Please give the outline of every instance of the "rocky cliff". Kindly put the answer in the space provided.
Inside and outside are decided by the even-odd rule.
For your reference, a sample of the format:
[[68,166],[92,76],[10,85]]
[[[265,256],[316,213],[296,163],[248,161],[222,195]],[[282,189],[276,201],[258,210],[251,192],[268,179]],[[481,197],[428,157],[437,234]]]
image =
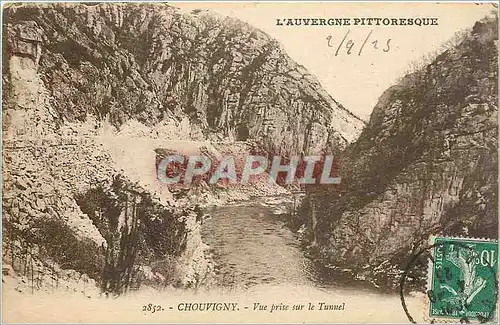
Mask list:
[[265,150],[276,152],[310,153],[326,147],[334,151],[341,149],[360,132],[363,123],[331,98],[305,69],[291,60],[277,42],[262,32],[240,21],[203,12],[184,13],[164,4],[11,4],[4,9],[3,86],[3,177],[4,262],[13,268],[5,270],[22,276],[18,288],[29,282],[32,290],[62,283],[61,275],[69,289],[77,290],[81,278],[89,278],[105,292],[120,294],[142,282],[164,285],[198,286],[206,283],[211,266],[200,238],[201,212],[184,198],[172,195],[169,189],[155,181],[155,148],[197,148],[211,141],[258,140]]
[[487,19],[476,23],[464,41],[441,54],[432,62],[420,70],[405,76],[400,82],[383,93],[371,116],[369,123],[360,136],[342,155],[340,174],[343,182],[340,187],[331,188],[327,191],[317,188],[311,190],[305,206],[312,232],[312,246],[324,263],[331,267],[351,268],[353,273],[361,278],[368,278],[379,284],[397,285],[400,274],[409,256],[425,244],[430,235],[447,235],[498,238],[497,190],[498,172],[498,64],[497,60],[498,38],[497,20]]
[[[73,122],[86,120],[89,116],[109,120],[112,125],[120,127],[132,119],[151,127],[171,122],[191,125],[190,136],[199,138],[224,137],[239,140],[258,137],[272,139],[268,145],[286,152],[307,152],[313,148],[323,148],[327,142],[342,147],[357,136],[364,124],[328,95],[313,76],[289,57],[279,43],[261,31],[235,19],[216,16],[210,13],[197,11],[187,14],[167,5],[127,4],[129,5],[60,5],[10,6],[5,15],[5,23],[8,30],[19,35],[39,66],[38,72],[51,96],[51,102],[58,120]],[[30,24],[31,36],[26,36],[24,24]]]

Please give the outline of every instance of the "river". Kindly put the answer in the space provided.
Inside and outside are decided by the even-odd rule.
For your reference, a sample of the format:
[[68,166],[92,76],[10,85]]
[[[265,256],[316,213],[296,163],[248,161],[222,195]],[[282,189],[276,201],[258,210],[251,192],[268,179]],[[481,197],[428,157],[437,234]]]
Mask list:
[[[286,211],[286,207],[290,205],[290,201],[273,198],[263,198],[245,202],[235,203],[224,206],[212,208],[206,211],[212,216],[205,220],[202,229],[202,240],[210,246],[216,265],[216,273],[220,287],[236,291],[240,289],[251,292],[254,297],[259,294],[262,298],[271,295],[287,300],[300,299],[306,297],[313,300],[318,299],[342,301],[349,305],[349,310],[335,315],[331,320],[346,321],[360,321],[385,322],[390,321],[407,322],[408,320],[401,306],[400,298],[396,292],[381,292],[366,282],[353,280],[346,274],[340,272],[326,275],[325,269],[314,263],[304,255],[298,236],[287,227],[280,213]],[[413,317],[422,315],[421,298],[407,297]]]
[[297,236],[289,229],[275,212],[288,202],[278,201],[271,203],[261,199],[250,202],[237,203],[221,207],[216,207],[210,211],[211,218],[206,220],[202,228],[203,241],[210,246],[217,265],[216,272],[221,286],[239,288],[249,288],[255,285],[264,284],[280,285],[284,284],[305,285],[314,283],[313,266],[310,260],[306,258],[300,248]]
[[280,215],[293,205],[289,198],[269,197],[212,208],[208,211],[210,218],[205,221],[202,228],[202,237],[204,242],[210,246],[213,257],[217,265],[216,271],[220,286],[247,289],[259,284],[282,285],[307,285],[321,288],[340,287],[351,287],[371,291],[376,290],[366,282],[352,280],[348,275],[341,272],[333,273],[328,273],[326,269],[313,262],[305,256],[298,237],[285,223],[285,219]]

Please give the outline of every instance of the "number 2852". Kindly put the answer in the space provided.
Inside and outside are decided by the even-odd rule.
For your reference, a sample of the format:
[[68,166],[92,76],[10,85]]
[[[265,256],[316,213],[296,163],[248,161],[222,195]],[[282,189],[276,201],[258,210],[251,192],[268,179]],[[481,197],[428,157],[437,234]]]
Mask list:
[[147,312],[154,313],[159,311],[163,311],[165,309],[160,305],[155,305],[151,303],[142,306],[142,312]]

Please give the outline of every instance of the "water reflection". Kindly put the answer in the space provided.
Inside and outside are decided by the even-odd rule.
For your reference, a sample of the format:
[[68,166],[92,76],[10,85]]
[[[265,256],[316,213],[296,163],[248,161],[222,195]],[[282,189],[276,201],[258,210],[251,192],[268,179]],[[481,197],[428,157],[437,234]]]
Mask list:
[[216,274],[220,286],[237,289],[248,289],[254,286],[263,284],[278,285],[303,285],[326,289],[334,287],[355,287],[365,291],[372,291],[366,283],[352,280],[348,275],[329,270],[305,257],[298,238],[285,224],[284,218],[280,215],[293,203],[288,201],[275,198],[268,198],[213,208],[207,211],[212,217],[205,220],[202,230],[203,241],[210,246],[214,259],[217,263]]

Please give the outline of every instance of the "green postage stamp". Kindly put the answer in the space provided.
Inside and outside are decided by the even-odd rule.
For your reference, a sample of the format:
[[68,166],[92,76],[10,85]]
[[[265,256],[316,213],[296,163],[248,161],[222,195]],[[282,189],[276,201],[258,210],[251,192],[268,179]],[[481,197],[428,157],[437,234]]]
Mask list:
[[488,322],[497,319],[496,311],[498,292],[498,280],[497,276],[498,262],[498,242],[490,240],[464,238],[436,237],[431,239],[433,260],[430,265],[427,294],[428,298],[428,316],[434,319],[447,319],[459,321],[475,320],[479,322]]

